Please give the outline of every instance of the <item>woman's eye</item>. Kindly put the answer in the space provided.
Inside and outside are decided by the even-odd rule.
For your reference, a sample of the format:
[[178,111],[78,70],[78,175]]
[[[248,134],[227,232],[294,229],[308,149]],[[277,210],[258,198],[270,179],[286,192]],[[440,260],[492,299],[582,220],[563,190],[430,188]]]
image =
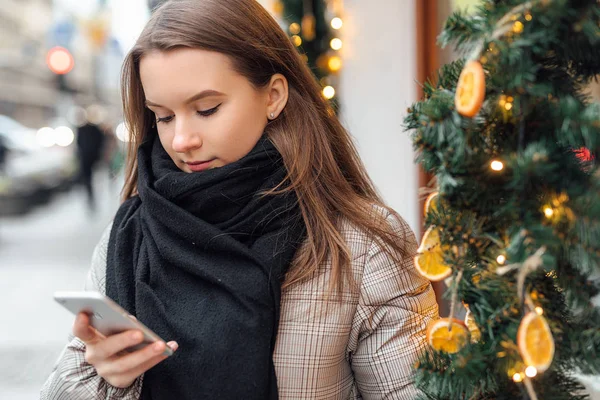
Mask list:
[[172,114],[171,116],[169,116],[161,118],[157,118],[157,123],[167,123],[171,121],[174,117]]
[[215,107],[211,109],[204,111],[197,111],[198,114],[202,116],[207,117],[217,112],[221,104],[220,104]]
[[[197,112],[200,116],[207,117],[216,113],[221,105],[222,104],[220,104],[215,107],[211,109],[203,111],[197,111]],[[171,115],[172,116],[162,117],[157,117],[156,121],[158,122],[156,123],[168,123],[172,121],[175,116]]]

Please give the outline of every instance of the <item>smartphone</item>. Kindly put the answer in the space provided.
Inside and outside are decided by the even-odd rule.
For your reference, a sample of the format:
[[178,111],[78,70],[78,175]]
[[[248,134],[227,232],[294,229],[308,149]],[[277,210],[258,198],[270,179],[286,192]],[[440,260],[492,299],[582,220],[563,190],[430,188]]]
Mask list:
[[[144,341],[138,345],[128,348],[127,351],[134,351],[142,348],[157,341],[161,341],[166,342],[155,333],[138,320],[131,318],[129,313],[112,300],[101,293],[90,291],[78,291],[76,292],[54,292],[54,300],[76,315],[82,311],[90,315],[90,324],[103,335],[107,336],[129,330],[138,330],[142,332],[144,336]],[[163,354],[169,356],[173,355],[173,350],[167,346]]]

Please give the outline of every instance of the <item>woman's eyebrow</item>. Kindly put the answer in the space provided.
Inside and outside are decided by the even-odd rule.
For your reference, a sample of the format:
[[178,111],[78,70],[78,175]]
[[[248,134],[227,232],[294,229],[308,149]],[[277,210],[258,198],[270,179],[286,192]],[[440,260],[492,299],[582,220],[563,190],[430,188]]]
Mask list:
[[[185,101],[185,104],[189,104],[193,102],[207,97],[216,96],[221,96],[225,94],[214,90],[206,90],[192,96]],[[146,106],[149,106],[165,108],[162,106],[147,99],[145,101]]]

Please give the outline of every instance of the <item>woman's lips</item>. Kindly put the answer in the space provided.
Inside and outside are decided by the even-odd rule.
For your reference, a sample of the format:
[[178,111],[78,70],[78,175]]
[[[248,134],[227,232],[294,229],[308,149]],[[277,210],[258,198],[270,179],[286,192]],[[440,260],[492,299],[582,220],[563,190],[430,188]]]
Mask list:
[[186,164],[190,170],[194,172],[198,172],[203,171],[209,168],[213,160],[215,159],[207,161],[191,162],[186,162]]

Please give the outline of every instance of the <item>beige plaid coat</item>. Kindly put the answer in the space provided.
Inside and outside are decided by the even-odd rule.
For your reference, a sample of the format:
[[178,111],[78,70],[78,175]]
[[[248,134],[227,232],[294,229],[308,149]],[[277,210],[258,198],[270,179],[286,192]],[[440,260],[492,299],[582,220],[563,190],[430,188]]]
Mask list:
[[[361,230],[344,222],[342,232],[353,256],[352,269],[357,284],[355,289],[346,289],[340,302],[325,302],[324,295],[329,281],[330,263],[322,264],[313,278],[282,293],[281,317],[274,357],[280,399],[415,399],[418,393],[413,382],[413,368],[419,352],[424,348],[427,323],[439,315],[433,290],[429,282],[418,274],[414,267],[412,257],[406,257],[401,265],[395,264],[387,254]],[[70,336],[71,341],[65,348],[41,391],[41,400],[136,400],[140,398],[143,375],[129,388],[115,388],[98,376],[94,368],[85,361],[85,345],[78,339]],[[85,289],[105,292],[106,255],[110,230],[109,226],[95,250]],[[406,223],[389,214],[388,219],[408,253],[412,255],[416,249],[415,237]]]

